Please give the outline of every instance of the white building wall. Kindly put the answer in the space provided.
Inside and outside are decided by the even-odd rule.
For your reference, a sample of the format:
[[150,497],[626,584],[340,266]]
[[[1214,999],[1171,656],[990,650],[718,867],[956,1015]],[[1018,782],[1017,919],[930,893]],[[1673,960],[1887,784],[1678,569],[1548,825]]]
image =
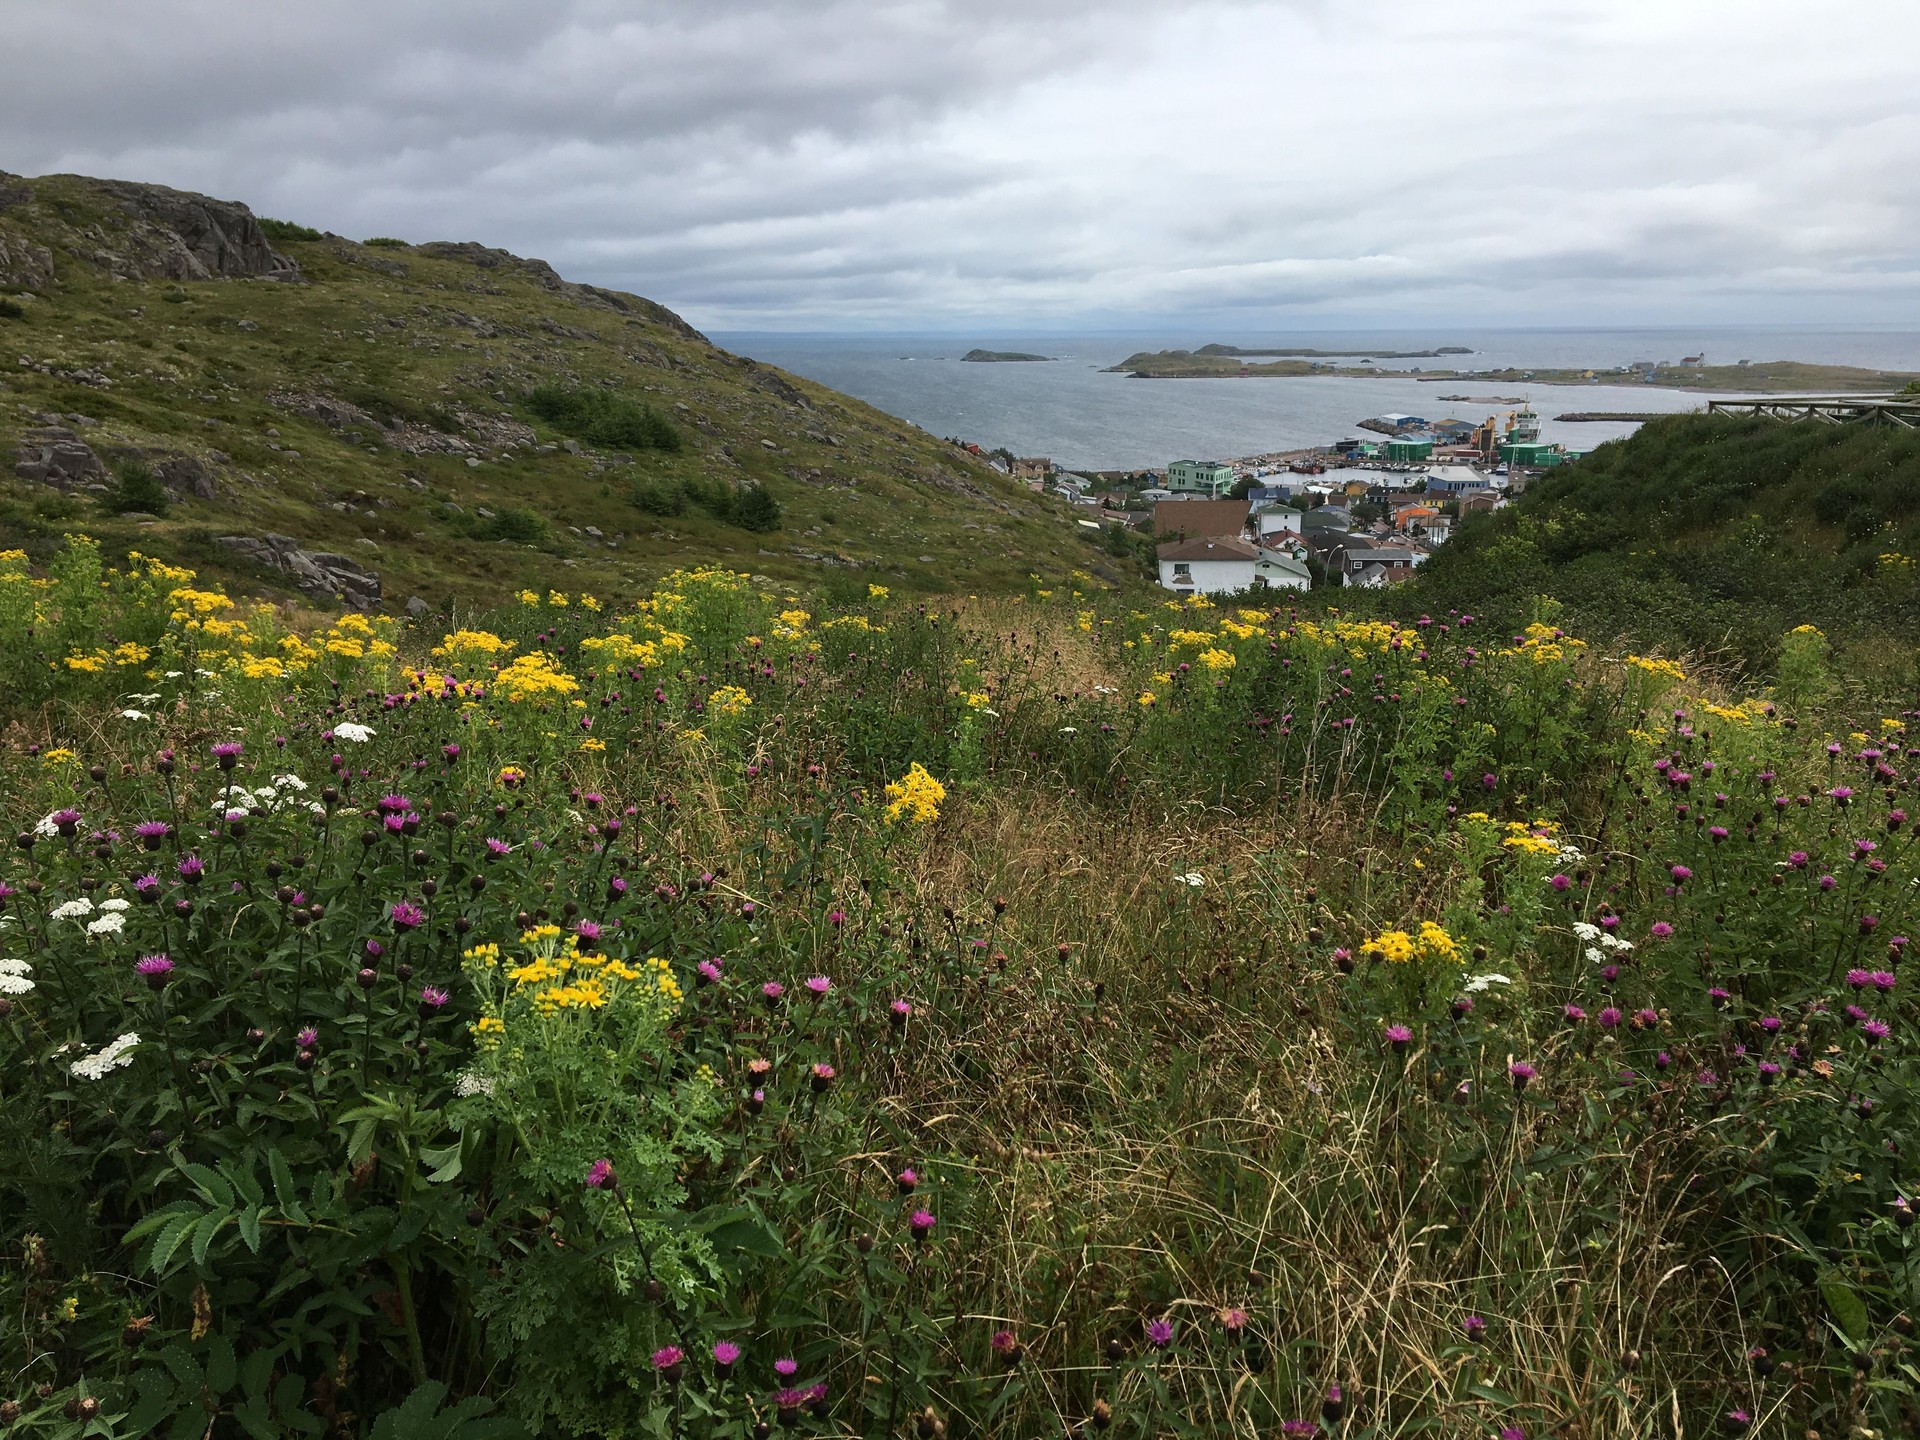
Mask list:
[[[1201,560],[1186,562],[1159,561],[1160,583],[1163,588],[1181,593],[1215,594],[1243,590],[1253,586],[1255,578],[1255,562],[1253,559]],[[1190,574],[1190,583],[1176,583],[1175,566],[1185,563]]]

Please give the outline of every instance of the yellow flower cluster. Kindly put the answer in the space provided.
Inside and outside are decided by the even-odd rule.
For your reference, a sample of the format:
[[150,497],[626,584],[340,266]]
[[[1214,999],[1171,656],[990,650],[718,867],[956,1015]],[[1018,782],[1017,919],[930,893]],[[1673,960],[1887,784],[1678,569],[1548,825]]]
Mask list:
[[547,654],[536,651],[519,657],[502,669],[496,679],[496,686],[511,703],[571,694],[580,687],[573,676],[558,668]]
[[1459,956],[1458,944],[1443,927],[1432,921],[1421,921],[1413,933],[1398,929],[1388,930],[1366,942],[1365,950],[1379,953],[1388,963],[1405,964],[1422,957],[1457,963]]
[[929,823],[939,817],[939,807],[946,799],[946,788],[917,761],[912,763],[908,772],[900,781],[887,784],[885,791],[888,802],[883,816],[888,823],[896,823],[904,819],[915,824]]
[[441,643],[431,650],[433,657],[458,661],[471,657],[490,658],[515,648],[516,643],[487,631],[464,629],[444,635]]
[[1687,677],[1679,665],[1672,661],[1658,658],[1628,655],[1625,664],[1649,674],[1678,683],[1684,682]]
[[1209,648],[1200,652],[1196,658],[1198,663],[1210,671],[1219,671],[1234,668],[1237,663],[1237,658],[1232,652],[1217,648]]
[[1547,664],[1563,660],[1576,651],[1586,648],[1585,642],[1568,636],[1554,627],[1538,622],[1529,625],[1518,647],[1504,649],[1499,652],[1502,656],[1525,655],[1537,664]]
[[710,713],[717,717],[734,718],[744,714],[753,703],[751,697],[743,688],[736,685],[727,685],[714,690],[708,698],[708,706]]

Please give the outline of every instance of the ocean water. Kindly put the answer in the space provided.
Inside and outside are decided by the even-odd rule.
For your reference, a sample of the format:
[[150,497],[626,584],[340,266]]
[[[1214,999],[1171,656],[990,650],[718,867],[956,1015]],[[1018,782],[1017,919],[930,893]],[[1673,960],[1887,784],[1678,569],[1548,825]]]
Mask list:
[[[1388,412],[1473,421],[1517,407],[1509,404],[1442,402],[1440,394],[1529,399],[1542,416],[1544,437],[1584,450],[1633,431],[1633,423],[1555,421],[1554,416],[1576,410],[1667,412],[1697,409],[1709,397],[1655,386],[1508,386],[1473,380],[1420,381],[1411,367],[1604,367],[1704,353],[1709,364],[1783,359],[1920,371],[1920,329],[1702,329],[1333,331],[1272,333],[1097,333],[1073,335],[917,334],[812,335],[734,332],[711,336],[721,346],[834,387],[939,435],[1050,458],[1072,470],[1156,467],[1178,458],[1229,458],[1365,437],[1354,422]],[[1429,360],[1376,361],[1382,378],[1313,377],[1141,381],[1103,371],[1134,353],[1217,342],[1243,346],[1417,350],[1457,344],[1471,347],[1473,354]],[[962,363],[958,357],[973,347],[1051,355],[1048,363]]]

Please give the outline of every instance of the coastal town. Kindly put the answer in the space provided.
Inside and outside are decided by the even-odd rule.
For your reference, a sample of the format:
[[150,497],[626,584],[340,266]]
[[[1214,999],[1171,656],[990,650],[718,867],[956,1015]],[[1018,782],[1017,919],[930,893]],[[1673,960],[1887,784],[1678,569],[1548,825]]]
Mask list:
[[1472,515],[1499,509],[1525,490],[1531,479],[1582,454],[1541,438],[1540,416],[1522,401],[1521,407],[1478,424],[1392,413],[1358,423],[1379,439],[1347,439],[1322,447],[1221,460],[1180,459],[1154,470],[1079,473],[1060,469],[1045,457],[986,456],[995,468],[1074,509],[1078,524],[1089,529],[1119,528],[1151,536],[1160,586],[1177,594],[1224,594],[1263,588],[1300,590],[1329,586],[1376,588],[1406,581]]

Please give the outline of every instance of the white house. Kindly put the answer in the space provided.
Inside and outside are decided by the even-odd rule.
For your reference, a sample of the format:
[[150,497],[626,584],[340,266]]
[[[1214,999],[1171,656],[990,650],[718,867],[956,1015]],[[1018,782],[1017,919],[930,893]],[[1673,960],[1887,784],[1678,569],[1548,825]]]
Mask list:
[[1209,594],[1247,590],[1255,584],[1260,553],[1250,542],[1230,537],[1202,537],[1163,543],[1156,548],[1162,588],[1185,594]]
[[1261,546],[1255,566],[1255,583],[1266,587],[1305,590],[1312,588],[1312,575],[1304,559],[1304,552],[1288,547],[1279,549]]
[[1302,528],[1303,512],[1288,506],[1276,505],[1262,506],[1256,513],[1257,538],[1263,541],[1272,536],[1285,534],[1300,535]]

